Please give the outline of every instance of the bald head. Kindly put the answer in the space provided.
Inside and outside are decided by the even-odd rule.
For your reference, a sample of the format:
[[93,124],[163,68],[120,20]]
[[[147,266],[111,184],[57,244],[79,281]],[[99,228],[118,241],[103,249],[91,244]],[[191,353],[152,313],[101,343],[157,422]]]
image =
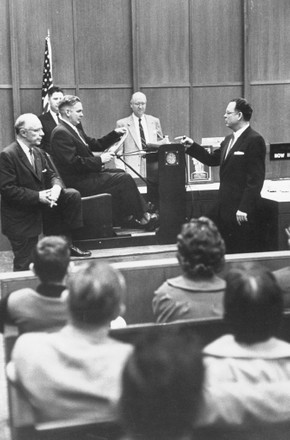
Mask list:
[[141,118],[145,112],[147,100],[145,94],[144,94],[141,92],[135,92],[132,96],[130,103],[130,105],[134,114],[139,118]]
[[15,130],[17,138],[27,145],[29,147],[39,146],[41,142],[43,135],[44,135],[41,122],[38,117],[34,114],[30,113],[26,113],[19,116],[15,123]]

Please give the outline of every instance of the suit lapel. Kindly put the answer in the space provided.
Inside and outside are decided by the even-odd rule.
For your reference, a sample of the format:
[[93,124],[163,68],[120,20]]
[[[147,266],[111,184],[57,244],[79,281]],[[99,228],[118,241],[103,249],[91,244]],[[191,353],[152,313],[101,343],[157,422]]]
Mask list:
[[133,117],[131,114],[130,119],[127,125],[128,125],[128,129],[132,137],[133,138],[136,145],[139,150],[141,149],[141,147],[139,143],[140,142],[139,139],[138,135],[137,135],[134,121]]
[[[26,155],[19,144],[17,142],[17,145],[18,149],[17,149],[20,159],[23,164],[34,176],[40,180],[41,180],[41,171],[40,174],[40,178],[39,176],[32,166]],[[35,165],[37,168],[37,158],[35,154],[34,153],[35,161]]]

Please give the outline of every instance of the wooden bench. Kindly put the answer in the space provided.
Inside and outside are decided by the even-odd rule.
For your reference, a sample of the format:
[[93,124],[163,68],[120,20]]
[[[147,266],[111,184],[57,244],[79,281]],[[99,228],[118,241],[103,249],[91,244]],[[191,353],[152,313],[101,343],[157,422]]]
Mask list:
[[[150,259],[112,263],[112,265],[120,270],[123,274],[127,283],[127,290],[124,300],[126,308],[125,318],[128,324],[154,322],[154,318],[152,310],[152,300],[154,291],[168,278],[178,276],[181,272],[177,259],[170,257],[171,258],[154,259]],[[277,252],[238,254],[227,255],[225,269],[219,274],[223,277],[228,269],[238,264],[244,263],[249,261],[259,263],[263,265],[271,270],[275,270],[286,266],[290,264],[290,251],[277,251]],[[6,273],[0,274],[0,288],[2,297],[15,290],[25,287],[37,288],[38,280],[29,270],[25,272]]]

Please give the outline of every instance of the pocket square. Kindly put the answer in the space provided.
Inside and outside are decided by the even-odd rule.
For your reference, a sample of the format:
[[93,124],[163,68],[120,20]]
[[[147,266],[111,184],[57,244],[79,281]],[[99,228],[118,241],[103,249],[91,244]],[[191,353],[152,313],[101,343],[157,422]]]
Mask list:
[[234,155],[244,155],[244,152],[240,151],[236,151],[235,153],[234,151]]
[[47,169],[43,169],[42,172],[42,173],[46,173],[47,171]]

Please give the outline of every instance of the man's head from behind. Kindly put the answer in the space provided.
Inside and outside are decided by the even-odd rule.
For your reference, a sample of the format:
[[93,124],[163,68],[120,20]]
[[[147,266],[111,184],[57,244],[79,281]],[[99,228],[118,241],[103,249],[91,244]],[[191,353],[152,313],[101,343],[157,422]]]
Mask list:
[[59,101],[58,108],[59,112],[64,120],[69,122],[73,125],[76,126],[80,123],[83,116],[83,107],[79,97],[78,97],[74,95],[64,95],[60,102]]
[[90,326],[95,327],[106,326],[120,314],[122,303],[121,301],[125,292],[126,287],[124,278],[120,272],[105,262],[100,262],[92,261],[81,266],[70,276],[67,284],[69,293],[68,298],[68,307],[70,312],[71,320],[76,327],[86,327]]
[[68,242],[63,238],[59,236],[47,236],[40,240],[33,251],[32,259],[34,272],[43,283],[57,283],[62,282],[66,274],[70,260],[70,251]]
[[49,88],[47,93],[48,95],[48,99],[51,112],[58,113],[58,107],[59,103],[63,98],[64,94],[63,90],[59,87],[55,86]]
[[283,311],[283,299],[281,290],[273,274],[268,270],[262,267],[248,265],[240,268],[230,270],[226,277],[226,290],[224,300],[225,320],[229,325],[237,341],[243,343],[250,344],[265,341],[276,334],[281,322]]
[[132,96],[131,98],[130,105],[134,114],[137,116],[135,117],[141,118],[145,112],[146,111],[146,107],[147,101],[145,94],[144,94],[141,92],[135,92]]
[[190,433],[200,400],[204,374],[200,351],[192,337],[187,334],[164,333],[164,334],[154,332],[148,334],[136,344],[134,352],[129,358],[123,371],[122,384],[122,393],[120,401],[120,418],[129,437],[149,440],[176,439],[181,439]]

